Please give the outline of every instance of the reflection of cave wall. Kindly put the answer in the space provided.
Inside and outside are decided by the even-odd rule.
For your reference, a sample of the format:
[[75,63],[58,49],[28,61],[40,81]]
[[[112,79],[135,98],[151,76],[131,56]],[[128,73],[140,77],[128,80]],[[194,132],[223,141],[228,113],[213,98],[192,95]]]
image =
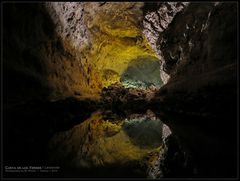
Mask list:
[[142,148],[146,148],[151,147],[149,148],[154,148],[158,147],[162,145],[162,132],[163,126],[162,122],[158,119],[152,119],[144,117],[140,117],[138,118],[128,119],[123,122],[123,128],[124,130],[131,139],[133,143],[134,144],[135,144]]
[[[64,3],[30,4],[4,4],[3,11],[3,75],[4,101],[24,104],[27,100],[36,99],[62,98],[66,96],[79,95],[92,97],[99,94],[103,88],[120,81],[120,78],[125,78],[126,74],[140,70],[140,74],[135,74],[130,80],[144,80],[148,79],[160,81],[158,74],[165,83],[149,104],[144,100],[147,92],[132,94],[121,86],[116,87],[116,91],[102,93],[106,98],[113,97],[123,100],[122,109],[134,109],[145,108],[150,105],[178,137],[184,147],[192,152],[196,159],[201,176],[234,176],[236,165],[236,136],[237,64],[237,14],[236,3],[180,3],[176,2],[151,4],[135,3]],[[9,111],[8,116],[12,125],[20,117],[28,117],[28,121],[36,127],[35,122],[31,122],[35,115],[25,115],[26,108],[22,107],[16,115]],[[160,59],[160,63],[155,62],[147,69],[142,69],[137,66],[148,65],[147,60],[156,59]],[[49,129],[44,126],[53,123],[45,118],[43,129]],[[135,104],[129,104],[126,100],[139,99]],[[140,57],[145,57],[140,65],[135,62]],[[120,101],[115,101],[114,106],[118,108]],[[56,121],[52,111],[45,113],[53,115],[53,122]],[[19,130],[13,137],[15,143]],[[58,113],[59,108],[55,109],[54,115]],[[16,128],[9,124],[10,130]],[[68,151],[68,143],[64,146]],[[79,105],[73,107],[79,110]],[[121,113],[121,108],[115,110]],[[21,121],[17,123],[25,126]],[[40,122],[44,119],[40,116]],[[15,120],[11,121],[11,115]],[[11,132],[6,131],[10,136]]]
[[[140,121],[135,121],[132,119],[125,121],[123,126],[121,119],[107,120],[103,120],[104,115],[100,112],[95,112],[87,120],[80,124],[76,125],[71,130],[56,133],[49,142],[50,158],[53,163],[57,163],[62,166],[64,173],[67,173],[69,168],[72,168],[72,175],[91,177],[121,177],[146,177],[146,168],[143,167],[148,161],[147,157],[156,153],[161,145],[161,134],[162,124],[160,120],[152,120],[140,117],[141,115],[138,116]],[[146,142],[148,140],[155,145],[150,145]],[[144,138],[144,133],[147,133],[148,138]],[[138,133],[136,127],[143,132]],[[129,126],[132,133],[128,132]],[[130,126],[129,122],[135,122]],[[145,129],[149,127],[149,131]]]
[[161,106],[161,110],[155,107],[161,116],[161,120],[163,120],[179,138],[182,144],[186,149],[191,151],[195,158],[198,165],[199,173],[211,177],[236,177],[236,143],[237,95],[237,17],[237,3],[189,3],[182,11],[178,12],[166,29],[156,38],[157,51],[162,55],[162,69],[171,77],[168,82],[159,91],[154,98],[155,102],[155,106]]

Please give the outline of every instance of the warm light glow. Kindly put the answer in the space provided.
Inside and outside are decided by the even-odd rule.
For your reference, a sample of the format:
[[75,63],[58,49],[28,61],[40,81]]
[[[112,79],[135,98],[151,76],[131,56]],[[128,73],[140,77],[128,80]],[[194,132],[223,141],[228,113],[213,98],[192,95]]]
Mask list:
[[[119,84],[121,75],[127,70],[129,64],[132,60],[136,60],[140,57],[155,57],[157,60],[157,56],[150,46],[140,29],[140,23],[142,15],[140,11],[135,13],[130,16],[123,15],[123,9],[118,12],[117,3],[115,9],[103,10],[100,12],[96,12],[95,18],[92,20],[87,19],[88,23],[88,26],[91,36],[92,43],[90,52],[87,55],[87,61],[83,62],[84,68],[88,78],[83,77],[83,84],[81,85],[83,94],[89,94],[91,95],[100,93],[103,87],[107,87],[110,85],[118,82]],[[126,3],[126,7],[120,7],[125,8],[131,5],[131,4]],[[130,12],[126,10],[126,14]]]

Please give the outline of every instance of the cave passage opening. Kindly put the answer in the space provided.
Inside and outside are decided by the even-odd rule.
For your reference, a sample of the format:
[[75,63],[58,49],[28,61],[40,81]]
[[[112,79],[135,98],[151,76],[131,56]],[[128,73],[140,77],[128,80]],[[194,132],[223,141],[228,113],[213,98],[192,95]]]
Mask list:
[[159,61],[157,58],[153,57],[138,57],[138,58],[131,61],[126,69],[121,76],[120,81],[125,88],[134,88],[145,89],[151,87],[160,88],[163,84],[163,82],[160,77],[160,66]]

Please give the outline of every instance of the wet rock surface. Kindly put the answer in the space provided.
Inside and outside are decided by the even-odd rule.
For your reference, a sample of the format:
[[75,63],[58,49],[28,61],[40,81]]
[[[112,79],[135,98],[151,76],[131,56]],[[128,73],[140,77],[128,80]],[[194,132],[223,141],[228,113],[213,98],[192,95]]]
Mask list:
[[[189,3],[178,12],[163,32],[151,38],[155,40],[156,47],[161,57],[162,65],[161,69],[171,77],[168,81],[155,95],[151,102],[153,109],[171,129],[178,137],[180,142],[186,149],[191,151],[195,160],[198,165],[198,176],[207,175],[210,177],[221,177],[236,176],[236,137],[237,101],[237,57],[236,34],[237,30],[236,15],[236,3]],[[148,10],[153,14],[162,9],[160,7]],[[166,7],[166,11],[171,11]],[[152,21],[157,21],[153,17]],[[228,167],[223,167],[223,165],[228,165]]]
[[[151,3],[62,3],[55,2],[44,4],[5,4],[3,26],[3,87],[4,165],[25,164],[39,165],[60,164],[64,169],[55,175],[34,175],[41,177],[47,176],[72,177],[129,177],[170,178],[177,177],[208,178],[237,177],[237,145],[237,82],[237,3],[183,3],[179,2]],[[161,88],[151,85],[144,87],[124,87],[121,79],[132,61],[153,60],[159,59],[160,77],[164,84]],[[148,75],[141,77],[141,81],[154,75],[146,71]],[[18,174],[3,173],[7,176],[19,177]],[[139,67],[132,66],[134,70],[140,70]],[[98,110],[102,113],[91,114]],[[165,130],[165,123],[170,129]],[[163,124],[158,123],[159,118]]]

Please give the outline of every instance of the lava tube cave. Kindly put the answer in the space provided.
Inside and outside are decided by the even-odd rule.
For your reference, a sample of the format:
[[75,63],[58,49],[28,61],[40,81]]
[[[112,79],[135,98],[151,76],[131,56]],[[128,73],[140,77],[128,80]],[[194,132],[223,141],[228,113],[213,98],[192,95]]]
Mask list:
[[238,2],[40,2],[36,3],[10,2],[2,2],[1,61],[2,65],[1,120],[1,179],[22,178],[42,179],[53,178],[73,179],[123,178],[161,179],[176,178],[235,178],[239,177],[238,116],[238,37]]

